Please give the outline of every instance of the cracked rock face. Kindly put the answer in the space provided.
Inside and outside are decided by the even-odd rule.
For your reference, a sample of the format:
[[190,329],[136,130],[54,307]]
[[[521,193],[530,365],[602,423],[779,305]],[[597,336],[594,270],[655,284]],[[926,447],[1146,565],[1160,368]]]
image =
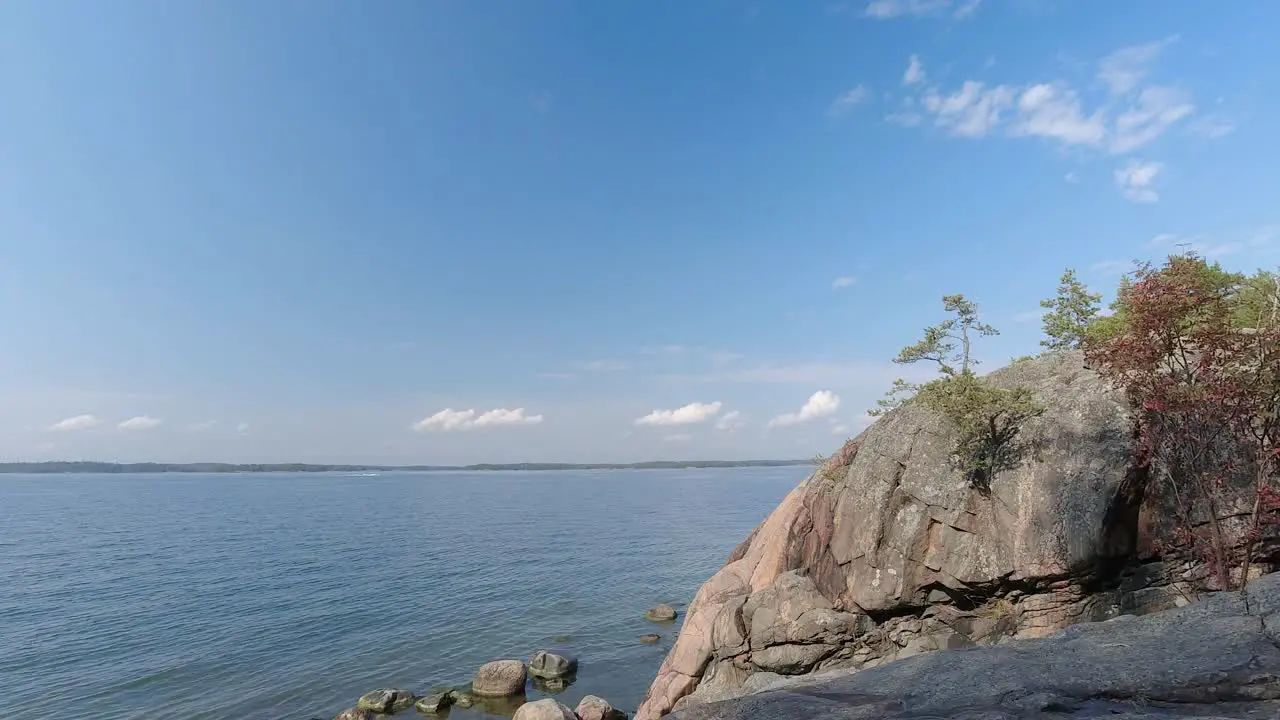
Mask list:
[[1272,720],[1280,715],[1280,634],[1280,573],[1253,580],[1245,593],[1218,593],[1190,606],[1140,617],[1123,616],[1104,622],[1079,624],[1040,639],[1015,640],[1001,645],[927,654],[869,670],[803,678],[778,678],[744,697],[692,707],[671,715],[672,720],[745,720],[765,717],[780,720],[1009,720],[1029,718],[1114,718],[1131,720],[1165,718]]
[[[944,420],[910,403],[884,416],[838,453],[838,467],[825,467],[795,488],[699,591],[687,610],[684,626],[637,713],[637,720],[652,720],[674,709],[737,695],[780,678],[838,670],[870,668],[913,655],[1048,634],[1075,622],[1108,617],[1134,605],[1131,597],[1096,592],[1097,577],[1131,560],[1148,539],[1140,536],[1145,477],[1130,465],[1134,441],[1124,400],[1101,378],[1084,367],[1080,353],[1060,353],[1017,363],[990,375],[995,385],[1029,387],[1047,410],[1023,426],[1015,441],[1013,466],[995,473],[986,493],[972,488],[950,459],[955,437]],[[1174,601],[1162,595],[1138,606],[1173,607]]]

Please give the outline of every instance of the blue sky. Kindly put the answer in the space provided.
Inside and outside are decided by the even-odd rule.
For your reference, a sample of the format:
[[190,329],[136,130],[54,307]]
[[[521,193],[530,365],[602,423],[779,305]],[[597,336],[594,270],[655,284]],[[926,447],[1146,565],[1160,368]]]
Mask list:
[[19,0],[0,4],[0,447],[0,458],[358,462],[623,461],[663,458],[799,457],[830,449],[865,422],[864,413],[902,370],[887,361],[941,315],[940,295],[965,292],[1003,333],[980,348],[990,367],[1036,349],[1038,305],[1067,265],[1106,292],[1133,257],[1153,257],[1186,242],[1230,267],[1250,269],[1280,263],[1273,114],[1278,108],[1280,6],[1267,0],[1088,2],[1060,0],[851,0],[847,2],[483,2],[144,1],[66,4]]

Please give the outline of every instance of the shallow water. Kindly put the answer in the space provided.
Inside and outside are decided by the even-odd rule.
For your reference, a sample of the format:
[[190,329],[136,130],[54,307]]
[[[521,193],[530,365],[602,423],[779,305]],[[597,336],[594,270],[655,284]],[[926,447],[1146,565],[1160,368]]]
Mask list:
[[[48,718],[330,718],[370,688],[393,685],[422,691],[434,685],[468,682],[478,664],[500,657],[525,657],[540,648],[564,648],[582,660],[576,682],[557,697],[572,707],[584,694],[599,694],[626,711],[635,710],[678,628],[645,622],[642,611],[661,601],[682,607],[731,550],[804,477],[806,467],[657,471],[390,473],[368,478],[336,474],[72,476],[0,476],[0,711],[14,714],[34,699]],[[651,631],[664,635],[659,645],[643,645],[636,637]],[[486,716],[478,710],[452,712],[454,720]]]

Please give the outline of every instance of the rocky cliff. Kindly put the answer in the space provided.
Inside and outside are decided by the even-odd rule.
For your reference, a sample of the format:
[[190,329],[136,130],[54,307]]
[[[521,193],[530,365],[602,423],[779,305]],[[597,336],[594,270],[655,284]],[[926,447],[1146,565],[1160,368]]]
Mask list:
[[881,418],[793,491],[698,592],[686,614],[683,629],[638,712],[638,720],[652,720],[674,709],[744,694],[784,678],[833,670],[863,670],[921,653],[1044,636],[1074,623],[1183,605],[1187,591],[1170,563],[1142,562],[1168,529],[1153,521],[1160,499],[1148,497],[1145,473],[1131,463],[1134,440],[1125,402],[1105,381],[1084,366],[1080,353],[1061,353],[1019,362],[990,375],[995,385],[1028,387],[1047,410],[1020,429],[1010,466],[994,474],[986,488],[974,488],[950,461],[954,437],[945,420],[910,403]]
[[873,669],[830,677],[779,680],[765,691],[728,701],[698,705],[669,716],[673,720],[998,720],[1107,718],[1112,720],[1203,719],[1274,720],[1280,716],[1280,576],[1273,574],[1251,582],[1246,592],[1219,592],[1187,607],[1140,617],[1124,615],[1105,622],[1076,625],[1041,639],[1017,640],[996,646],[931,653]]

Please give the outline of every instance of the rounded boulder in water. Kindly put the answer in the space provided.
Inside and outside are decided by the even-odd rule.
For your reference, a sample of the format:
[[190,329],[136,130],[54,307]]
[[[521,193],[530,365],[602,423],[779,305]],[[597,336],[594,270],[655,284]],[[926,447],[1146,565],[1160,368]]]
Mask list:
[[645,614],[646,619],[655,622],[669,622],[674,621],[677,615],[675,608],[668,604],[660,604],[648,610]]
[[521,660],[508,659],[489,662],[479,668],[472,684],[471,691],[474,695],[484,697],[506,697],[523,693],[527,679],[527,672],[524,664]]
[[548,698],[524,704],[516,711],[512,720],[577,720],[577,716],[566,706],[553,699]]
[[577,659],[568,655],[543,650],[535,653],[531,656],[528,668],[529,674],[536,678],[545,679],[561,679],[572,675],[576,672],[578,665]]

